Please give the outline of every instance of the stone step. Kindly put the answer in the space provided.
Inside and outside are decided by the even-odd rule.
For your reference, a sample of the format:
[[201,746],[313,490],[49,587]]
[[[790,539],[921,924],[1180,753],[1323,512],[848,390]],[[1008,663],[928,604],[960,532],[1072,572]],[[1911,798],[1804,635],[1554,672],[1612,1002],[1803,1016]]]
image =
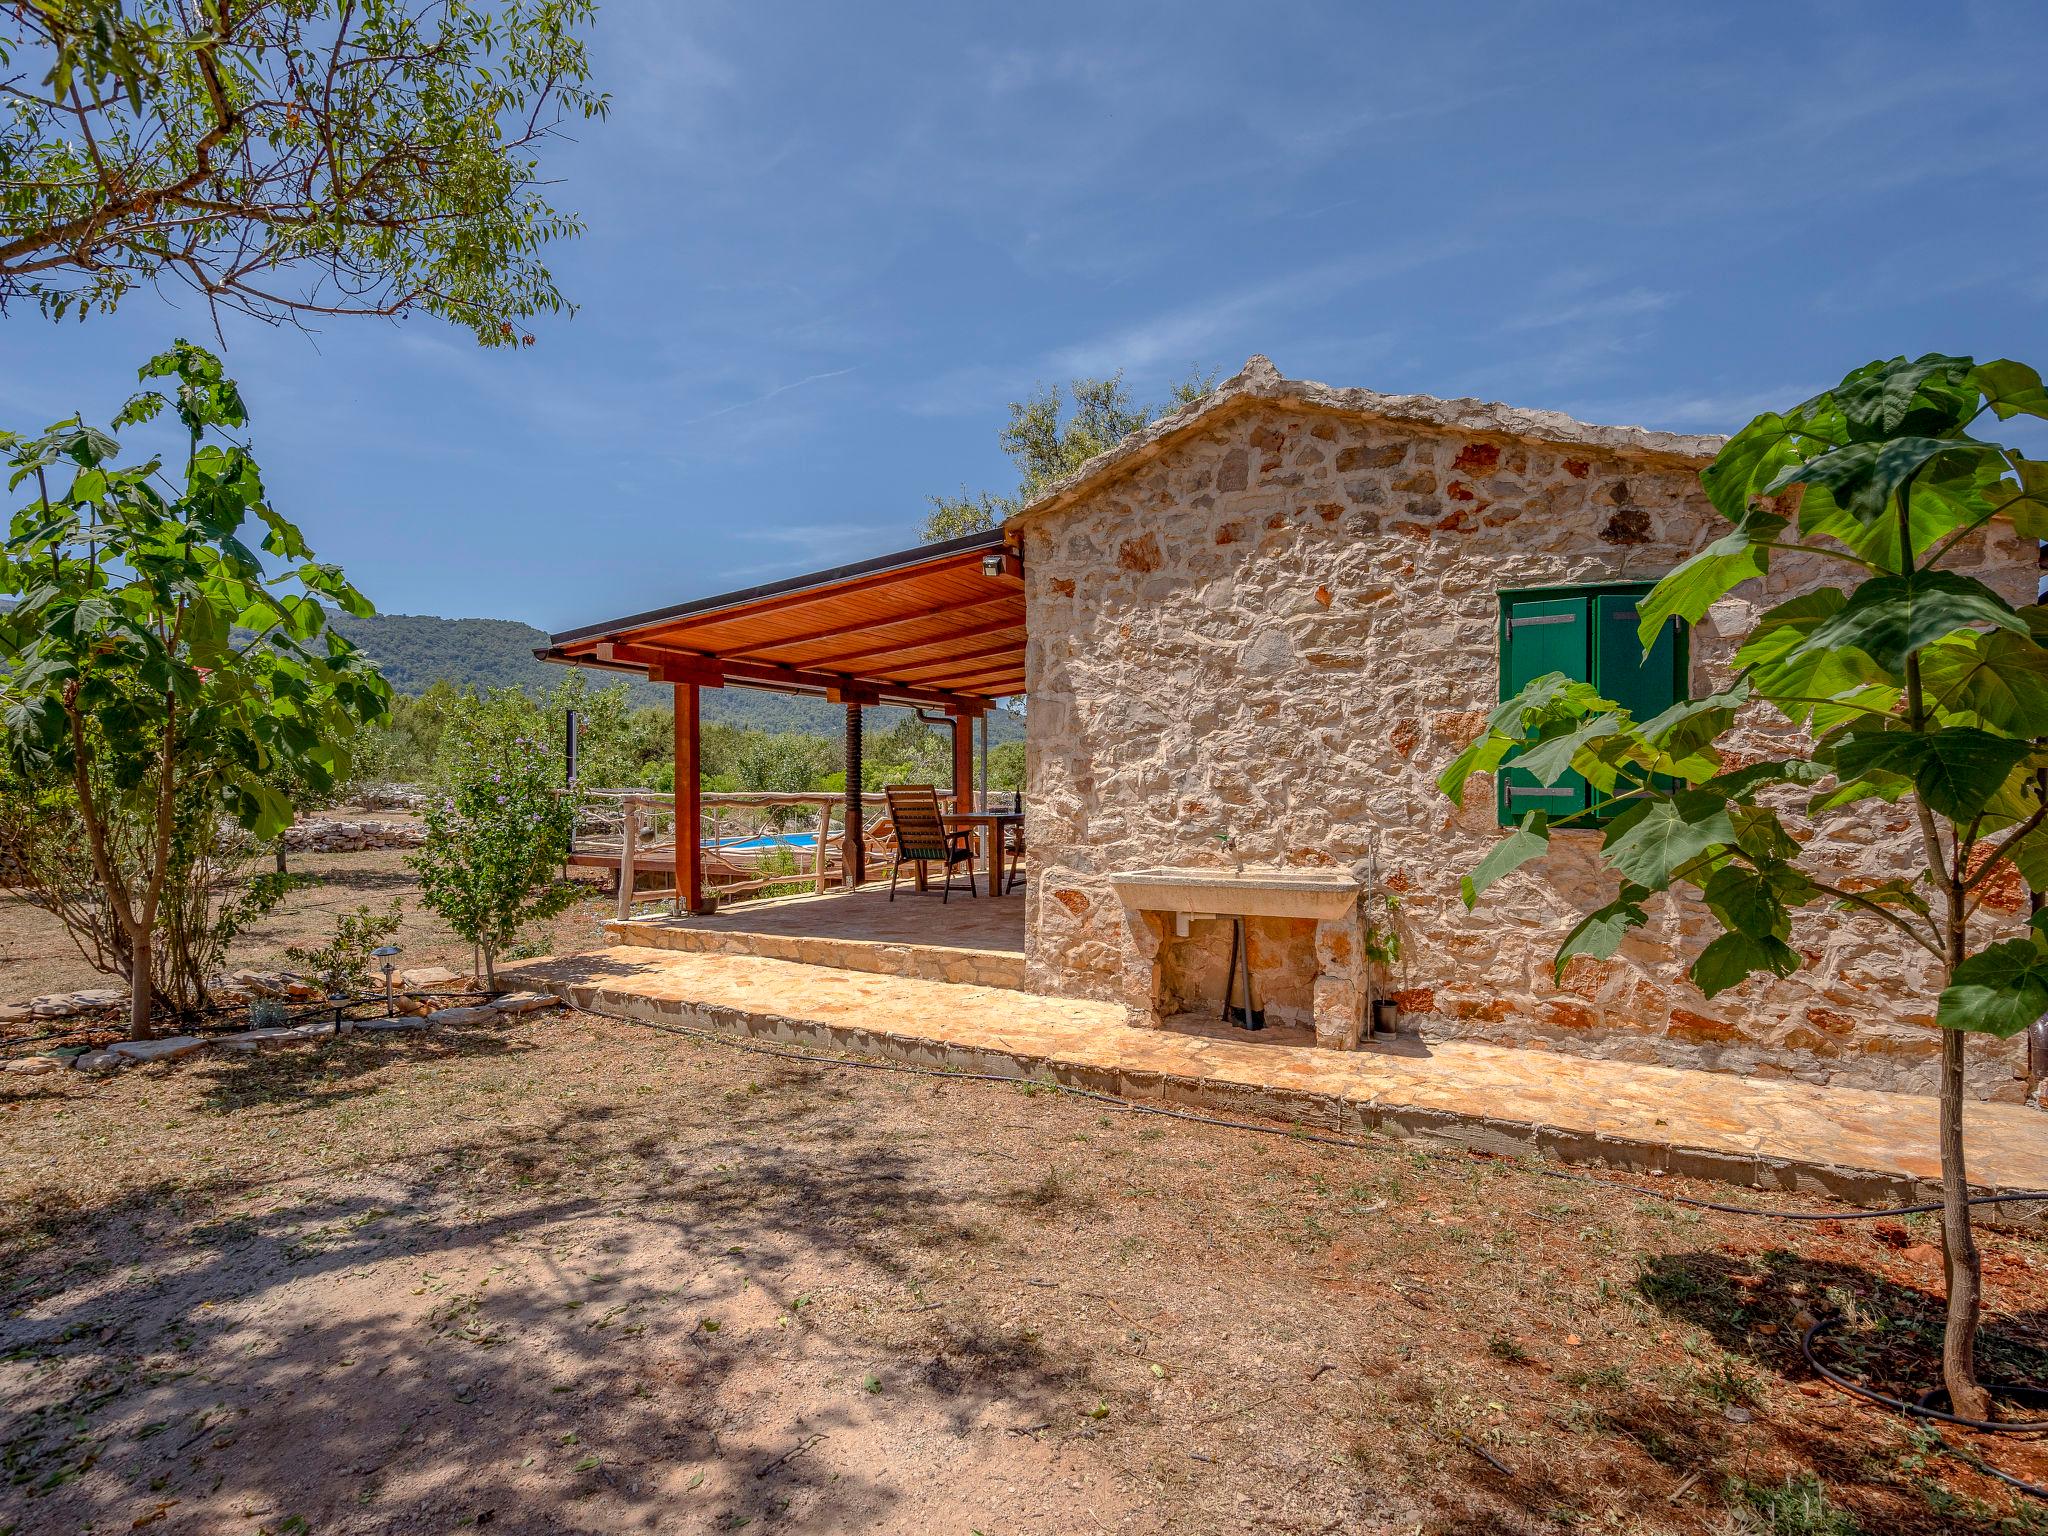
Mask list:
[[1024,955],[1013,951],[818,935],[799,935],[694,926],[686,921],[641,918],[606,922],[607,934],[615,944],[690,953],[750,956],[798,964],[957,984],[1021,989],[1025,981]]
[[[1125,1010],[1107,1003],[802,964],[755,956],[638,945],[511,966],[519,981],[590,1012],[884,1057],[933,1067],[1027,1077],[1235,1116],[1252,1115],[1338,1130],[1426,1137],[1479,1151],[1720,1180],[1750,1188],[1818,1193],[1865,1205],[1888,1205],[1939,1196],[1934,1101],[1917,1095],[1810,1085],[1469,1043],[1405,1041],[1347,1051],[1129,1026]],[[2048,1190],[2048,1114],[2022,1105],[1975,1103],[1964,1112],[1973,1184],[2000,1192]],[[2036,1221],[2040,1205],[1987,1209],[1984,1220]]]

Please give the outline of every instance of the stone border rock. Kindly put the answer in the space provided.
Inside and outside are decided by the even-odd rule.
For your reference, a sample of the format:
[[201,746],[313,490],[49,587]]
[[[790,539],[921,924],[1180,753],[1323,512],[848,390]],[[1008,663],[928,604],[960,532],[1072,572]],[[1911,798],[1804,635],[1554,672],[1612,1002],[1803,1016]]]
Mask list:
[[[118,1042],[102,1050],[83,1052],[70,1061],[74,1069],[90,1073],[104,1073],[151,1062],[170,1061],[208,1052],[249,1052],[272,1046],[306,1043],[356,1032],[415,1031],[437,1026],[480,1023],[502,1015],[515,1015],[563,1005],[553,994],[529,991],[507,994],[480,1004],[363,1020],[324,1021],[250,1030],[219,1036],[180,1035],[151,1040]],[[64,1058],[39,1054],[0,1064],[0,1073],[34,1075],[61,1070]]]

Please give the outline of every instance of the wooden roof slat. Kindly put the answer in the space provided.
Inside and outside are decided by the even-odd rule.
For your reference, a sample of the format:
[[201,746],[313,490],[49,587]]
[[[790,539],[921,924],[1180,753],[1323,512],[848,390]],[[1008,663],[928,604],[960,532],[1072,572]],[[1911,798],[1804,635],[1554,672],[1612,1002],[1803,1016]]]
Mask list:
[[1024,628],[1025,618],[1021,611],[1014,616],[948,631],[918,640],[903,640],[820,658],[811,658],[805,664],[810,666],[834,667],[871,661],[875,658],[909,653]]

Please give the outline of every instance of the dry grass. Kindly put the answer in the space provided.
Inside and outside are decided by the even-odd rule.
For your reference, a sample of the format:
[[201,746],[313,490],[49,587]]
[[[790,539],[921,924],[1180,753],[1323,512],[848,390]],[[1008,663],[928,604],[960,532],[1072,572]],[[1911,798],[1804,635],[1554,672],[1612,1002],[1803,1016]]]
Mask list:
[[[485,1029],[0,1088],[0,1261],[7,1315],[0,1332],[0,1530],[121,1531],[161,1509],[164,1532],[497,1530],[1538,1532],[2041,1533],[2048,1521],[1899,1423],[1802,1379],[1792,1322],[1802,1310],[1846,1306],[1910,1339],[1934,1315],[1923,1228],[1780,1227],[1542,1178],[1504,1162],[1439,1157],[1392,1143],[1362,1153],[1117,1112],[1055,1093],[791,1064],[608,1020],[544,1015]],[[1987,1233],[2002,1365],[2042,1376],[2041,1241]],[[2040,1451],[2000,1442],[1984,1452],[2022,1476],[2048,1477]],[[1870,1356],[1877,1372],[1910,1368],[1896,1350]]]

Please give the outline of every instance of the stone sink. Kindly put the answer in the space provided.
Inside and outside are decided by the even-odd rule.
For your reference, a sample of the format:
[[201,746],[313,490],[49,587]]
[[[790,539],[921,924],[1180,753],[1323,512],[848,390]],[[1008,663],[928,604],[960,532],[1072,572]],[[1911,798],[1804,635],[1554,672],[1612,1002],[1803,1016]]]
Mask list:
[[1233,868],[1213,867],[1153,867],[1113,873],[1109,880],[1126,906],[1135,910],[1198,915],[1264,916],[1334,921],[1353,913],[1362,887],[1358,879],[1340,871],[1248,866]]

